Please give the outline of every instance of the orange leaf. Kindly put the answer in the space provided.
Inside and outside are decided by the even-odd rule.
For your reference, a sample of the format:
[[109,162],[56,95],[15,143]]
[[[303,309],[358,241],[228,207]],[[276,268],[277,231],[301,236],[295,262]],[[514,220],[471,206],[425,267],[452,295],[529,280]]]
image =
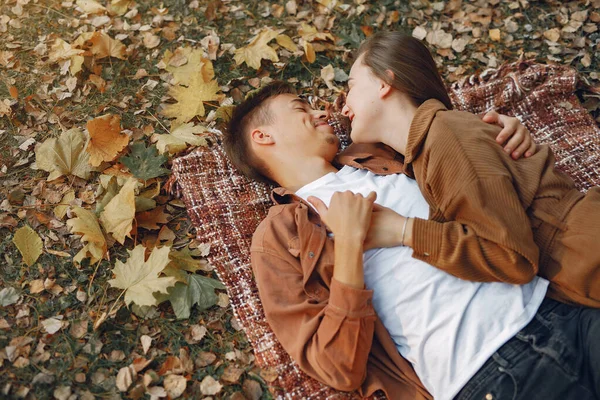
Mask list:
[[18,89],[14,86],[10,86],[9,91],[10,94],[13,99],[18,99]]
[[129,137],[126,133],[121,133],[120,116],[108,114],[94,119],[87,122],[87,126],[90,136],[90,140],[86,150],[90,155],[90,164],[93,166],[98,166],[104,161],[109,162],[115,159],[118,154],[126,147],[129,141]]
[[165,224],[167,223],[170,216],[170,214],[164,212],[164,206],[159,206],[149,211],[141,212],[136,215],[137,228],[138,227],[150,230],[154,230],[159,229],[158,223]]

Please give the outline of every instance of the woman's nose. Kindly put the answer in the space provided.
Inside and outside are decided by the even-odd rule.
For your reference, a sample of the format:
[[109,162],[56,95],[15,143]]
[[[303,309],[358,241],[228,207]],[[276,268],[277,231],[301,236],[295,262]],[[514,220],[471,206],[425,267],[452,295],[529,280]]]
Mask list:
[[349,109],[347,105],[345,103],[344,105],[341,112],[344,116],[348,117]]

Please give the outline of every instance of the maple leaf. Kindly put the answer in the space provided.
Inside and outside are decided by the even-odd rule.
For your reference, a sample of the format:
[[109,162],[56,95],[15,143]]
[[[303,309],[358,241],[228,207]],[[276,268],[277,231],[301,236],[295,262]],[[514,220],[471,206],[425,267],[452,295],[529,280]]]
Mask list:
[[81,34],[75,41],[73,44],[77,47],[81,47],[87,49],[83,55],[90,56],[95,56],[96,59],[100,59],[108,57],[113,57],[121,59],[126,59],[126,46],[121,42],[111,38],[108,34],[99,32],[87,32]]
[[71,233],[82,235],[81,240],[87,244],[82,249],[74,258],[74,262],[81,262],[82,259],[90,255],[92,263],[96,262],[104,257],[107,253],[107,245],[106,240],[98,222],[96,215],[90,211],[80,207],[74,207],[73,212],[77,216],[66,221],[67,225],[70,229]]
[[42,241],[38,234],[30,227],[26,225],[20,228],[16,231],[12,241],[16,246],[20,253],[22,254],[23,260],[28,266],[32,266],[42,253]]
[[37,168],[51,173],[46,180],[51,181],[63,175],[74,175],[84,179],[88,179],[92,169],[89,163],[89,155],[84,150],[86,142],[86,136],[78,129],[74,128],[62,133],[58,139],[54,138],[48,139],[35,149]]
[[208,59],[204,57],[203,51],[199,49],[194,49],[187,47],[178,48],[173,54],[167,50],[163,58],[159,64],[164,66],[166,70],[173,74],[174,83],[186,86],[189,86],[193,79],[200,73],[204,82],[208,82],[214,78],[214,70],[212,62]]
[[158,304],[157,299],[153,296],[153,292],[168,293],[167,288],[172,287],[175,283],[175,279],[171,277],[158,277],[169,262],[169,256],[170,248],[167,246],[160,248],[154,248],[147,261],[145,261],[144,257],[146,249],[143,245],[138,245],[131,251],[129,251],[130,255],[126,263],[117,261],[113,270],[115,277],[107,282],[113,287],[125,290],[124,300],[127,306],[132,302],[140,306],[152,306]]
[[112,0],[108,6],[108,10],[111,14],[120,16],[126,13],[129,5],[130,2],[131,4],[131,0]]
[[152,146],[146,148],[143,142],[137,142],[130,146],[131,151],[130,155],[121,157],[120,160],[124,165],[128,167],[132,174],[139,179],[146,180],[167,174],[170,170],[160,167],[167,159],[167,157],[163,155],[158,155],[156,147]]
[[62,60],[70,59],[75,56],[81,55],[84,51],[80,49],[73,48],[69,43],[57,37],[54,42],[50,49],[48,62],[53,63]]
[[116,196],[113,197],[104,208],[100,216],[100,220],[106,231],[110,233],[119,243],[123,244],[126,236],[131,232],[133,222],[135,215],[135,189],[138,183],[135,178],[130,178],[124,185]]
[[178,103],[166,105],[162,111],[162,114],[169,118],[176,118],[172,123],[172,127],[176,127],[190,120],[196,116],[204,116],[205,113],[204,102],[209,101],[216,100],[219,88],[218,84],[215,80],[205,81],[202,71],[198,71],[189,81],[189,86],[176,85],[169,89],[169,95],[175,99]]
[[77,6],[81,8],[85,13],[90,14],[100,13],[106,11],[106,8],[100,4],[93,0],[77,0],[76,2]]
[[108,114],[94,119],[87,122],[87,128],[90,135],[90,139],[86,149],[90,156],[90,164],[93,166],[98,166],[104,161],[108,162],[114,160],[119,152],[122,151],[129,141],[129,137],[126,133],[121,133],[120,116]]
[[198,146],[204,146],[207,144],[205,138],[195,135],[198,133],[202,133],[207,130],[205,127],[200,125],[196,126],[192,123],[188,123],[180,125],[169,134],[154,134],[151,139],[156,142],[156,147],[161,154],[167,152],[172,155],[185,150],[189,145]]
[[177,282],[174,287],[169,289],[167,298],[170,302],[177,318],[180,319],[189,318],[192,307],[197,304],[200,311],[207,309],[217,303],[218,298],[215,293],[215,289],[224,289],[225,287],[220,281],[197,274],[187,274],[187,284]]
[[150,230],[154,230],[159,229],[158,223],[164,224],[169,221],[170,214],[164,212],[164,206],[160,206],[148,211],[141,212],[136,214],[136,224],[138,228],[142,228]]
[[268,43],[279,35],[279,32],[265,27],[259,34],[255,36],[247,46],[235,50],[234,58],[237,65],[241,65],[244,61],[248,66],[257,70],[260,68],[262,58],[277,62],[279,59],[276,52],[272,47],[268,46]]

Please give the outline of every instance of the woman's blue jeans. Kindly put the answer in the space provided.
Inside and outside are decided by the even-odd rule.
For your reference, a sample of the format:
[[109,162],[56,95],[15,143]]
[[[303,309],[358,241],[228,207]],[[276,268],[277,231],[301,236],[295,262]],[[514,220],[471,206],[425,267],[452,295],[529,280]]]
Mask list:
[[600,399],[600,310],[573,306],[565,304],[546,298],[531,322],[498,350],[456,396],[455,400],[576,400]]

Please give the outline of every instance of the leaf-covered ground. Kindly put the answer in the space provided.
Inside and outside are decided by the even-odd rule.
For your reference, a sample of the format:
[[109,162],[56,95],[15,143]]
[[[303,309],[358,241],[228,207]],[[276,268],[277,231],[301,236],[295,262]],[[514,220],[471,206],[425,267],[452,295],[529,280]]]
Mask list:
[[[352,52],[365,37],[381,29],[402,30],[428,42],[448,82],[522,57],[574,66],[591,86],[599,85],[600,0],[561,1],[493,0],[408,1],[322,0],[313,1],[183,0],[150,1],[110,0],[4,0],[0,6],[0,388],[0,398],[210,398],[252,399],[269,398],[267,385],[275,376],[254,366],[252,351],[229,308],[228,298],[204,257],[210,252],[210,244],[196,238],[181,201],[163,191],[173,157],[205,142],[201,133],[221,125],[230,108],[252,90],[274,79],[292,81],[300,90],[331,99],[344,88]],[[580,98],[597,119],[599,99],[588,92]]]

